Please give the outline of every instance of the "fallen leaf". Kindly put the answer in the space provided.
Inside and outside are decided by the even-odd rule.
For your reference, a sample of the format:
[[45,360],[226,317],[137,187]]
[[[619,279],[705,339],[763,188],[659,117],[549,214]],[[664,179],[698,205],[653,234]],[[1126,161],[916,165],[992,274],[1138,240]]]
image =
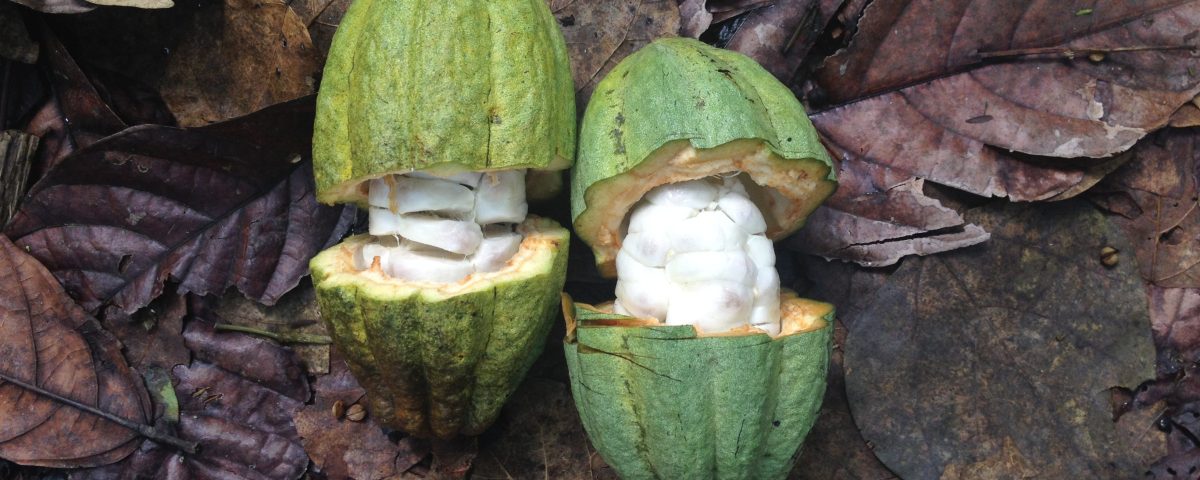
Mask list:
[[428,445],[409,437],[401,438],[398,443],[390,441],[381,428],[369,415],[362,421],[353,421],[335,416],[334,404],[340,402],[344,409],[362,401],[366,393],[351,374],[341,358],[331,361],[331,373],[318,378],[313,384],[314,402],[297,411],[294,420],[305,449],[322,474],[329,478],[351,478],[361,480],[374,480],[398,476],[407,471],[428,455]]
[[678,33],[682,36],[697,38],[709,28],[713,21],[713,15],[706,7],[707,0],[683,0],[678,6],[681,26]]
[[38,146],[39,137],[15,131],[0,131],[0,225],[4,225],[16,211],[22,198],[26,191],[27,182],[32,161]]
[[[1079,192],[1096,181],[1110,164],[1107,160],[1064,160],[1050,157],[1105,157],[1127,149],[1151,130],[1162,127],[1176,109],[1196,96],[1200,79],[1185,74],[1200,63],[1184,46],[1187,34],[1200,28],[1200,4],[1173,2],[1106,3],[1095,7],[1096,13],[1085,18],[1075,17],[1069,4],[1051,3],[1024,6],[1007,3],[970,4],[964,1],[893,0],[871,2],[849,47],[825,63],[818,73],[818,84],[835,106],[812,114],[814,124],[841,161],[840,171],[868,172],[871,180],[842,186],[831,203],[884,191],[915,177],[978,195],[1006,197],[1019,201],[1062,199],[1064,192]],[[1090,48],[1108,51],[1099,63],[1086,58]],[[871,221],[886,221],[890,215],[860,215]],[[846,244],[862,243],[848,237]]]
[[321,53],[322,57],[327,55],[336,29],[350,4],[352,0],[291,0],[290,4],[297,14],[308,28],[309,35],[315,48]]
[[130,314],[159,296],[168,277],[179,282],[178,292],[221,293],[230,285],[258,301],[271,305],[307,275],[307,259],[342,237],[354,215],[349,207],[327,207],[316,204],[309,157],[313,106],[311,97],[279,105],[224,123],[188,130],[158,126],[134,126],[72,154],[35,186],[5,232],[50,267],[83,307],[93,310],[108,302]]
[[37,60],[39,51],[38,44],[31,39],[22,16],[20,8],[10,3],[0,4],[0,58],[30,64],[34,64]]
[[16,3],[44,13],[59,14],[69,14],[86,12],[96,8],[96,5],[83,0],[12,0]]
[[187,306],[184,296],[176,293],[166,293],[132,315],[126,313],[115,307],[108,307],[101,323],[119,339],[124,347],[125,357],[133,367],[144,373],[153,367],[168,372],[176,365],[189,363],[191,355],[184,343],[182,322],[187,313]]
[[842,3],[818,0],[778,0],[771,5],[751,12],[730,39],[725,48],[741,52],[754,59],[787,85],[797,84],[800,66],[827,25],[834,17]]
[[306,373],[293,351],[265,339],[243,333],[215,331],[213,324],[223,320],[206,306],[201,306],[199,302],[192,301],[193,313],[196,319],[188,324],[184,331],[185,344],[195,355],[196,359],[209,363],[239,376],[252,379],[266,387],[300,402],[306,402],[310,395]]
[[[270,359],[289,357],[290,351],[266,341],[256,345],[257,350],[241,347],[214,352],[208,339],[200,339],[201,350],[191,365],[177,365],[172,372],[176,379],[174,388],[180,411],[178,435],[201,445],[196,455],[182,455],[148,442],[142,444],[135,453],[117,464],[78,472],[71,477],[93,480],[103,479],[151,478],[165,480],[185,478],[296,479],[306,470],[309,461],[291,418],[309,395],[306,383],[296,385],[288,384],[288,369],[281,369]],[[223,364],[241,366],[238,374],[207,362],[215,352]],[[284,363],[298,367],[298,360],[293,357]],[[203,320],[189,322],[189,332],[197,325]],[[271,365],[250,365],[264,359]],[[221,342],[238,343],[236,339],[221,339]],[[279,386],[286,391],[275,390],[272,386]]]
[[222,4],[206,5],[195,13],[190,24],[184,27],[189,33],[171,56],[160,89],[163,97],[183,126],[200,126],[247,114],[274,104],[313,94],[321,67],[319,53],[313,46],[306,26],[289,6],[283,3],[265,3],[254,0],[227,0]]
[[64,46],[49,29],[43,29],[41,40],[44,50],[43,58],[51,72],[50,78],[55,97],[60,121],[70,135],[70,144],[56,156],[43,161],[42,171],[48,171],[70,152],[90,145],[102,138],[120,131],[128,126],[102,99],[90,81]]
[[1150,307],[1150,317],[1158,353],[1159,378],[1163,378],[1183,372],[1190,363],[1200,356],[1200,289],[1168,288],[1150,286],[1147,288]]
[[581,116],[596,85],[621,59],[657,38],[676,35],[680,27],[679,8],[674,0],[620,0],[609,2],[582,1],[562,2],[550,2],[552,10],[565,37],[572,68],[578,107]]
[[[5,339],[0,349],[0,372],[6,376],[137,424],[145,424],[153,413],[149,399],[139,377],[126,364],[120,353],[120,344],[71,300],[48,271],[5,237],[0,236],[0,338]],[[10,382],[0,381],[0,438],[0,457],[21,464],[64,468],[103,465],[117,461],[135,449],[141,438],[138,432]]]
[[[267,307],[234,292],[228,292],[217,302],[213,312],[223,322],[233,325],[252,328],[280,336],[279,340],[293,350],[302,361],[307,372],[314,375],[329,373],[330,342],[325,323],[321,321],[315,298],[315,291],[310,280],[304,279],[297,287],[281,297],[274,306]],[[322,337],[326,343],[318,344],[302,341],[306,339],[315,340]]]
[[1144,428],[1125,428],[1113,422],[1109,390],[1114,387],[1134,385],[1153,375],[1153,356],[1146,302],[1135,268],[1129,261],[1106,268],[1097,258],[1101,247],[1130,248],[1120,229],[1084,201],[1034,205],[999,204],[971,211],[967,219],[993,232],[990,243],[940,256],[907,260],[872,297],[860,320],[850,327],[844,353],[847,390],[855,420],[879,459],[901,478],[1017,478],[1033,475],[1049,478],[1129,478],[1141,475],[1147,465],[1165,452],[1161,437],[1143,435]]
[[137,8],[148,9],[166,9],[174,6],[173,0],[86,0],[90,3],[105,6],[113,6]]
[[1118,215],[1116,221],[1123,226],[1134,241],[1134,250],[1126,253],[1136,257],[1143,279],[1161,287],[1200,288],[1200,177],[1200,131],[1193,129],[1172,130],[1164,131],[1134,148],[1132,161],[1115,172],[1093,191],[1092,200]]

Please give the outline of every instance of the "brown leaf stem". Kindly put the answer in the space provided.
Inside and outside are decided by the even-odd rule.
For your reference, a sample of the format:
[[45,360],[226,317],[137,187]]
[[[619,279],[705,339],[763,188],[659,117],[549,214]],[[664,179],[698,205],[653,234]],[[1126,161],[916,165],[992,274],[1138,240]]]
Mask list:
[[289,333],[279,333],[246,326],[219,323],[214,325],[216,331],[224,332],[229,331],[249,334],[266,337],[282,344],[299,344],[328,345],[332,343],[331,337],[320,335],[288,332]]
[[1180,50],[1196,50],[1198,45],[1144,45],[1138,46],[1102,48],[1104,47],[1090,48],[1043,47],[988,51],[977,52],[978,59],[987,60],[1001,58],[1013,58],[1029,56],[1055,56],[1073,60],[1078,57],[1087,57],[1094,54],[1102,54],[1128,52]]
[[162,444],[171,446],[190,454],[195,454],[198,450],[198,442],[193,442],[158,431],[152,426],[130,421],[99,409],[60,395],[37,386],[9,376],[0,372],[0,380],[16,385],[26,390],[30,391],[95,415],[134,431],[147,438]]

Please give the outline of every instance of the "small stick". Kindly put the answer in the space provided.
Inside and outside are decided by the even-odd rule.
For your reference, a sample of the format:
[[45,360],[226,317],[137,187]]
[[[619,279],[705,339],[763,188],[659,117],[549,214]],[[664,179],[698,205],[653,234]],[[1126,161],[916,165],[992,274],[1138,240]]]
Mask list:
[[1199,47],[1192,45],[1164,45],[1160,46],[1139,46],[1104,48],[1081,48],[1047,47],[976,52],[979,59],[1013,58],[1027,56],[1045,55],[1058,56],[1069,59],[1073,59],[1080,56],[1084,57],[1095,54],[1160,50],[1193,50]]
[[256,328],[238,325],[217,323],[214,327],[216,331],[228,331],[251,334],[266,337],[274,340],[282,344],[299,344],[328,345],[332,343],[331,337],[323,335],[296,333],[278,333]]
[[134,431],[143,436],[157,442],[172,446],[189,454],[195,454],[198,450],[198,443],[160,432],[152,426],[130,421],[99,409],[60,395],[37,386],[9,376],[0,372],[0,380],[16,385],[22,388],[101,417],[119,425]]

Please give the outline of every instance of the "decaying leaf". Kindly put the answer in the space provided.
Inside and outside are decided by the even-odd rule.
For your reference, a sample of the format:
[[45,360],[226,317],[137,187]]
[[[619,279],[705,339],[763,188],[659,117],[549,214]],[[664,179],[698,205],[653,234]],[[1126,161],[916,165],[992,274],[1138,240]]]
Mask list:
[[875,295],[859,321],[850,327],[845,352],[847,390],[855,420],[881,461],[903,478],[1019,478],[1032,475],[1049,478],[1131,478],[1141,475],[1149,464],[1164,453],[1162,438],[1145,434],[1145,424],[1126,429],[1112,421],[1110,388],[1135,385],[1153,375],[1153,354],[1145,296],[1131,261],[1106,268],[1097,257],[1102,247],[1131,248],[1120,229],[1084,201],[1031,205],[1001,204],[971,211],[967,219],[992,232],[991,242],[940,256],[907,260]]
[[564,2],[550,2],[552,10],[566,39],[577,96],[578,110],[581,116],[597,83],[623,58],[658,37],[675,36],[680,28],[679,8],[675,0],[620,0],[608,2],[580,1]]
[[147,306],[131,315],[126,313],[115,307],[109,307],[103,317],[103,325],[120,340],[124,348],[125,357],[133,367],[144,373],[151,369],[170,371],[174,366],[189,363],[191,356],[184,343],[182,322],[187,313],[185,297],[172,291],[162,295]]
[[1160,378],[1167,378],[1185,371],[1190,364],[1200,357],[1200,289],[1186,288],[1165,288],[1148,286],[1151,320],[1158,352],[1157,364]]
[[313,104],[310,98],[282,104],[229,122],[188,130],[158,126],[136,126],[75,152],[31,189],[30,195],[5,232],[50,267],[71,294],[86,308],[94,310],[108,301],[131,314],[160,294],[168,277],[180,282],[179,292],[222,293],[229,285],[268,305],[295,286],[307,271],[307,259],[342,236],[353,216],[348,208],[320,206],[315,200],[309,160]]
[[1165,130],[1134,148],[1132,161],[1114,173],[1095,189],[1091,199],[1118,215],[1117,220],[1126,230],[1134,241],[1135,249],[1130,253],[1136,257],[1144,280],[1163,287],[1200,288],[1200,177],[1200,131],[1193,129]]
[[834,18],[841,1],[815,0],[777,0],[772,5],[750,12],[725,47],[743,53],[757,61],[787,85],[794,85],[799,78],[798,73],[801,64],[827,24]]
[[[48,270],[6,238],[0,235],[0,338],[4,339],[0,353],[0,370],[5,376],[95,408],[136,424],[146,424],[154,412],[140,378],[128,367],[120,353],[120,344],[71,300]],[[103,465],[117,461],[135,449],[141,438],[136,431],[0,379],[0,457],[22,464],[58,467],[75,467]]]
[[313,46],[306,26],[289,6],[283,3],[266,3],[253,0],[227,0],[222,4],[208,5],[196,13],[187,29],[189,34],[172,54],[160,89],[163,97],[183,126],[205,125],[250,113],[274,104],[314,93],[321,66],[318,52]]
[[274,306],[268,307],[231,291],[226,293],[216,305],[213,312],[222,322],[241,327],[248,327],[277,335],[276,340],[292,349],[304,364],[305,369],[309,374],[318,375],[329,372],[330,339],[325,324],[320,318],[311,281],[304,279],[297,287],[280,298]]
[[39,49],[37,44],[30,37],[21,13],[21,9],[17,5],[7,2],[0,5],[0,58],[31,64],[37,61]]
[[[961,1],[893,0],[871,2],[848,49],[831,58],[819,71],[818,85],[836,106],[813,114],[813,121],[831,148],[839,153],[842,171],[870,171],[870,181],[841,186],[836,197],[846,199],[882,192],[914,177],[984,196],[1001,196],[1020,201],[1053,199],[1096,179],[1095,169],[1107,166],[1105,160],[1062,160],[1048,157],[1106,157],[1129,148],[1149,131],[1164,126],[1174,111],[1200,91],[1200,78],[1187,73],[1200,67],[1200,57],[1192,55],[1188,35],[1200,28],[1200,5],[1195,2],[1105,2],[1087,16],[1076,16],[1074,5],[1058,2],[1030,4]],[[850,212],[873,221],[888,221],[889,216]],[[1099,61],[1089,53],[1104,52]]]
[[402,438],[398,443],[390,441],[381,428],[369,415],[357,422],[346,419],[345,410],[364,400],[365,391],[351,375],[344,361],[339,358],[331,361],[331,373],[320,377],[313,383],[315,401],[297,411],[294,420],[306,451],[321,472],[328,478],[353,478],[359,480],[374,480],[397,476],[407,471],[428,455],[428,445],[409,437]]
[[18,131],[0,131],[0,225],[4,225],[16,211],[21,198],[25,193],[32,161],[39,141],[38,137]]
[[243,333],[214,331],[214,323],[220,323],[222,319],[214,312],[196,302],[191,302],[196,320],[189,323],[184,332],[185,345],[195,354],[195,358],[245,378],[249,378],[266,387],[301,402],[307,401],[310,395],[309,385],[302,365],[294,353],[288,348],[276,345],[270,341]]

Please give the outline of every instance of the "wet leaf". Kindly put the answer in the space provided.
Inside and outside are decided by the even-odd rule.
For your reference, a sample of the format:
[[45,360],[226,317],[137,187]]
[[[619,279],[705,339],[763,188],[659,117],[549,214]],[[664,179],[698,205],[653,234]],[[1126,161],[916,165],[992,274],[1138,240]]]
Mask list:
[[826,26],[833,18],[842,2],[823,0],[777,0],[772,5],[750,12],[725,47],[745,54],[756,60],[784,83],[790,85],[797,83],[800,66]]
[[38,44],[31,39],[21,14],[21,9],[13,3],[0,4],[0,58],[31,64],[37,61],[39,50]]
[[292,350],[264,339],[247,334],[233,332],[227,333],[214,331],[213,324],[222,322],[222,317],[195,301],[191,303],[197,320],[190,322],[184,332],[185,345],[195,354],[196,359],[207,362],[242,377],[253,379],[264,386],[300,402],[306,402],[310,395],[309,385],[302,365]]
[[29,173],[38,144],[38,137],[17,131],[0,131],[0,225],[5,224],[16,211],[26,190]]
[[428,445],[406,436],[397,443],[390,441],[381,428],[369,415],[362,421],[353,421],[335,415],[334,404],[339,403],[345,409],[363,400],[365,392],[349,372],[343,360],[331,361],[331,373],[320,377],[312,384],[315,394],[313,403],[302,408],[296,413],[294,420],[306,451],[321,472],[328,478],[352,478],[360,480],[373,480],[397,476],[409,470],[428,455]]
[[1152,283],[1163,287],[1200,288],[1200,177],[1200,132],[1195,129],[1171,129],[1139,144],[1133,151],[1134,158],[1129,164],[1118,170],[1096,188],[1092,199],[1120,217],[1115,220],[1124,227],[1134,241],[1135,248],[1131,253],[1136,256],[1143,278]]
[[163,97],[183,126],[200,126],[247,114],[271,105],[314,93],[321,65],[318,51],[313,46],[305,24],[288,5],[281,3],[265,3],[252,0],[225,0],[224,5],[212,4],[200,9],[185,28],[189,33],[171,56],[160,88]]
[[[321,321],[311,280],[305,279],[294,289],[286,294],[273,306],[267,307],[234,292],[227,292],[216,305],[213,312],[223,323],[252,328],[278,335],[280,341],[293,350],[302,361],[307,372],[314,375],[327,373],[329,369],[330,344],[325,323]],[[308,343],[303,340],[323,338],[327,341],[323,344]]]
[[[845,200],[882,192],[915,177],[982,196],[999,196],[1021,201],[1063,198],[1064,192],[1079,192],[1096,181],[1110,164],[1105,160],[1063,160],[1048,157],[1106,157],[1127,149],[1149,132],[1164,125],[1174,111],[1195,96],[1200,78],[1186,74],[1200,62],[1187,48],[1186,35],[1200,28],[1200,4],[1193,2],[1111,2],[1096,6],[1091,16],[1075,17],[1071,5],[1051,2],[1039,4],[947,2],[893,0],[871,2],[849,47],[822,65],[817,79],[823,95],[836,105],[813,114],[813,122],[842,162],[841,171],[866,172],[871,180],[841,187],[836,197]],[[1108,49],[1102,61],[1088,60],[1086,51]],[[887,221],[890,216],[852,212],[870,221]],[[833,230],[818,223],[817,230]],[[850,237],[844,243],[861,243]]]
[[125,313],[118,308],[108,307],[101,323],[122,342],[125,357],[131,365],[143,373],[152,368],[156,368],[168,372],[176,365],[189,363],[191,355],[184,343],[182,322],[187,313],[185,297],[176,293],[166,293],[145,307],[131,315]]
[[1141,475],[1148,464],[1164,452],[1161,437],[1145,434],[1145,425],[1125,426],[1113,423],[1109,388],[1133,385],[1153,375],[1153,356],[1145,298],[1133,264],[1125,261],[1109,269],[1099,263],[1098,253],[1102,247],[1131,248],[1118,227],[1081,200],[1035,206],[1004,204],[973,210],[967,219],[992,232],[991,242],[940,256],[907,260],[875,295],[859,321],[851,327],[844,352],[847,390],[856,423],[874,447],[874,452],[894,473],[905,478],[1019,478],[1023,476],[1125,478]]
[[619,61],[656,38],[676,35],[680,27],[679,8],[675,0],[620,0],[608,2],[580,1],[550,1],[551,8],[565,37],[569,53],[577,96],[578,111],[581,116],[596,85]]
[[188,130],[158,126],[135,126],[74,153],[32,188],[28,199],[7,228],[7,233],[50,267],[83,307],[93,310],[109,302],[130,314],[157,297],[168,277],[180,283],[178,292],[221,293],[230,285],[257,301],[271,304],[296,285],[307,272],[307,261],[313,254],[340,239],[353,215],[348,208],[319,206],[315,200],[309,159],[313,105],[311,98],[279,105],[229,122]]
[[[145,424],[153,413],[142,381],[126,364],[120,353],[120,344],[71,300],[48,271],[5,237],[0,236],[0,338],[4,339],[0,353],[0,372],[7,376],[138,424]],[[140,441],[138,432],[8,382],[0,381],[0,457],[22,464],[59,467],[90,466],[112,463],[128,455]]]

